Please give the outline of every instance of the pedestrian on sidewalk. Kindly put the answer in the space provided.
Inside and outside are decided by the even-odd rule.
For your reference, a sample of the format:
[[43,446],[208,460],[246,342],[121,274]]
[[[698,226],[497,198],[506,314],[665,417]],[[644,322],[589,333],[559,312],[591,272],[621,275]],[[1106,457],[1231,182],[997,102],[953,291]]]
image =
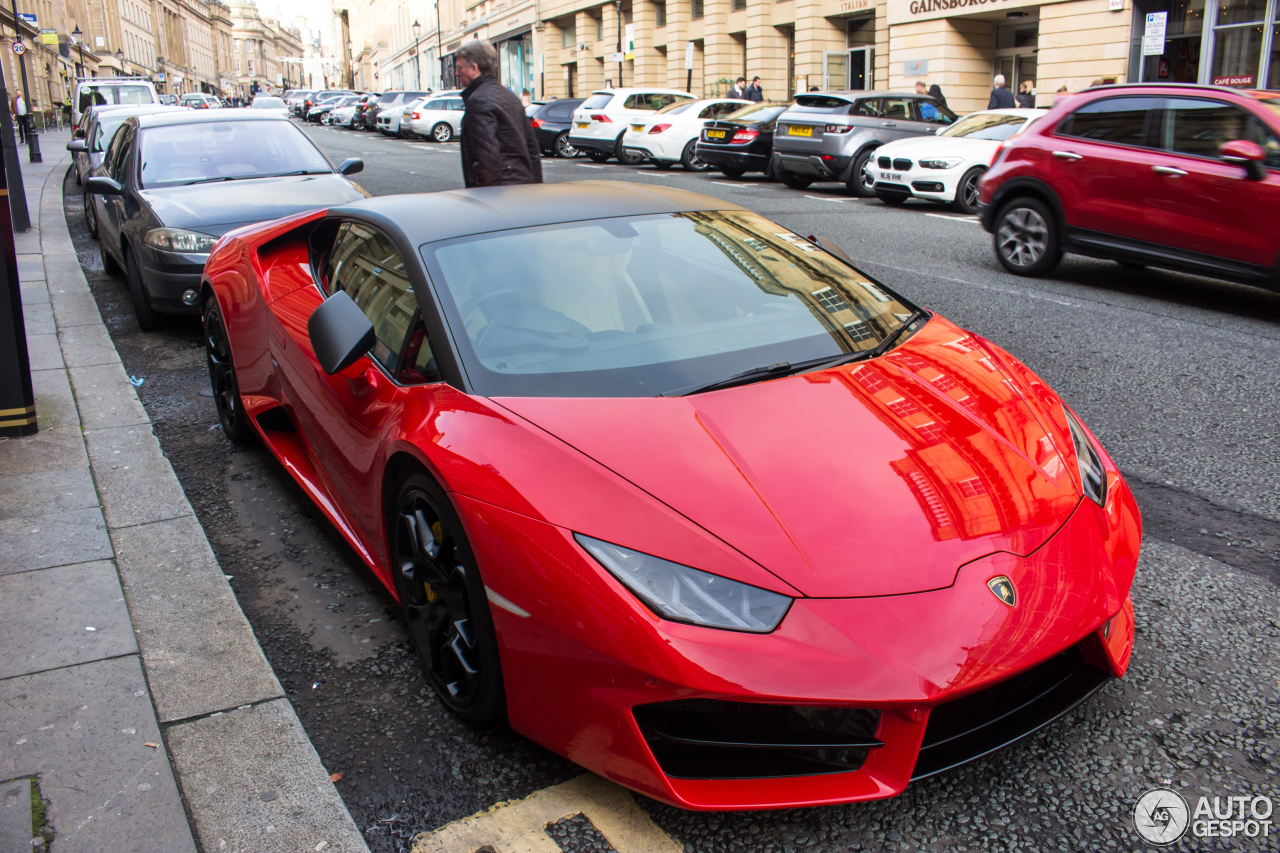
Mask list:
[[753,102],[763,102],[762,88],[760,84],[760,77],[754,77],[750,86],[747,91],[746,95],[747,99]]
[[498,53],[488,40],[476,39],[466,43],[455,52],[455,71],[458,82],[465,86],[461,95],[465,105],[461,126],[460,144],[464,182],[467,188],[542,182],[541,149],[519,98],[497,81]]
[[734,99],[746,99],[746,91],[747,89],[745,77],[739,77],[732,88],[728,92],[727,97]]
[[945,107],[947,106],[947,102],[939,85],[935,83],[930,85],[928,89],[928,95]]
[[990,97],[987,109],[1007,109],[1016,107],[1016,102],[1014,96],[1006,87],[1006,78],[1001,74],[997,74],[994,79],[994,85]]
[[19,129],[20,142],[25,142],[29,131],[28,123],[29,119],[29,112],[22,92],[20,89],[16,91],[11,107],[11,112],[15,118],[15,122]]
[[1020,85],[1020,90],[1015,97],[1018,107],[1027,109],[1031,109],[1035,107],[1034,81],[1028,80],[1024,80]]

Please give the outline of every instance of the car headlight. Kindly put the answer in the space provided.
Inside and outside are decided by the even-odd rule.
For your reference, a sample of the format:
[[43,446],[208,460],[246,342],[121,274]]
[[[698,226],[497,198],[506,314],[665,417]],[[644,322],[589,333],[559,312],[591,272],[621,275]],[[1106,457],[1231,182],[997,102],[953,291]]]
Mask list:
[[965,161],[959,157],[950,157],[948,158],[920,159],[919,164],[922,168],[943,170],[954,168]]
[[698,625],[746,632],[765,633],[772,631],[782,620],[793,600],[789,597],[575,533],[576,541],[644,603],[665,619]]
[[154,248],[167,251],[187,253],[209,253],[219,238],[182,229],[166,228],[156,228],[147,232],[144,239],[145,243]]
[[1084,491],[1087,496],[1100,506],[1105,506],[1108,488],[1106,472],[1101,456],[1083,427],[1064,405],[1063,410],[1066,417],[1072,438]]

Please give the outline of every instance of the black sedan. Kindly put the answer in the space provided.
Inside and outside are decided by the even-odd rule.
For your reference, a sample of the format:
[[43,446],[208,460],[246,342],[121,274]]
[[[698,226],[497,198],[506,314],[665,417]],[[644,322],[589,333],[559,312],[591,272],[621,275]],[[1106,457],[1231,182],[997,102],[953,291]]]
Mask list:
[[241,226],[358,200],[369,194],[343,176],[363,170],[363,161],[352,157],[336,168],[303,132],[286,119],[243,111],[194,111],[137,116],[127,119],[112,139],[102,163],[86,182],[85,193],[91,195],[103,263],[109,273],[126,272],[139,326],[149,331],[162,326],[161,314],[197,314],[200,278],[209,253],[221,235]]
[[762,102],[746,107],[718,120],[709,121],[705,124],[696,147],[697,157],[730,178],[737,178],[748,172],[763,172],[766,178],[774,180],[772,157],[773,138],[777,117],[788,108],[788,103]]
[[578,150],[568,142],[568,136],[574,111],[585,99],[560,99],[545,103],[531,104],[525,111],[530,119],[543,154],[569,158],[577,156]]

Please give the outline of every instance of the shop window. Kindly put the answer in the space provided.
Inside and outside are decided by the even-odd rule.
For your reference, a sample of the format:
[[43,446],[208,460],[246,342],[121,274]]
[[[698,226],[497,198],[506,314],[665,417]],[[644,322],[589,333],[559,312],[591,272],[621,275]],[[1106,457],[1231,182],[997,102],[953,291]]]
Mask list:
[[1214,35],[1214,48],[1211,79],[1214,84],[1243,88],[1255,88],[1257,84],[1263,29],[1262,25],[1252,26],[1217,28]]
[[1059,124],[1056,132],[1060,135],[1073,136],[1097,141],[1139,146],[1146,146],[1149,138],[1148,125],[1158,114],[1159,99],[1151,97],[1124,97],[1104,99],[1087,104]]
[[1280,26],[1273,27],[1272,53],[1270,59],[1270,69],[1267,87],[1269,89],[1280,89]]
[[1259,22],[1265,19],[1266,15],[1267,0],[1220,0],[1216,25],[1221,26],[1226,25]]

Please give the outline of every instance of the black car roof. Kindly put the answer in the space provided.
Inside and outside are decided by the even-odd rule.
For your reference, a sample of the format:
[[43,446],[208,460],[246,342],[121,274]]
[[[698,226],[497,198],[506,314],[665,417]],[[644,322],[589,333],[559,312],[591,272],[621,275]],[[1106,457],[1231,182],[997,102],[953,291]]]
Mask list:
[[271,121],[291,123],[285,118],[274,115],[263,115],[246,110],[180,111],[152,114],[136,117],[140,129],[163,126],[234,121]]
[[380,196],[329,209],[328,216],[361,218],[388,231],[398,232],[412,245],[495,231],[625,216],[713,210],[746,210],[740,206],[711,196],[672,188],[611,181],[578,181],[549,184],[533,184],[481,188],[430,193]]

